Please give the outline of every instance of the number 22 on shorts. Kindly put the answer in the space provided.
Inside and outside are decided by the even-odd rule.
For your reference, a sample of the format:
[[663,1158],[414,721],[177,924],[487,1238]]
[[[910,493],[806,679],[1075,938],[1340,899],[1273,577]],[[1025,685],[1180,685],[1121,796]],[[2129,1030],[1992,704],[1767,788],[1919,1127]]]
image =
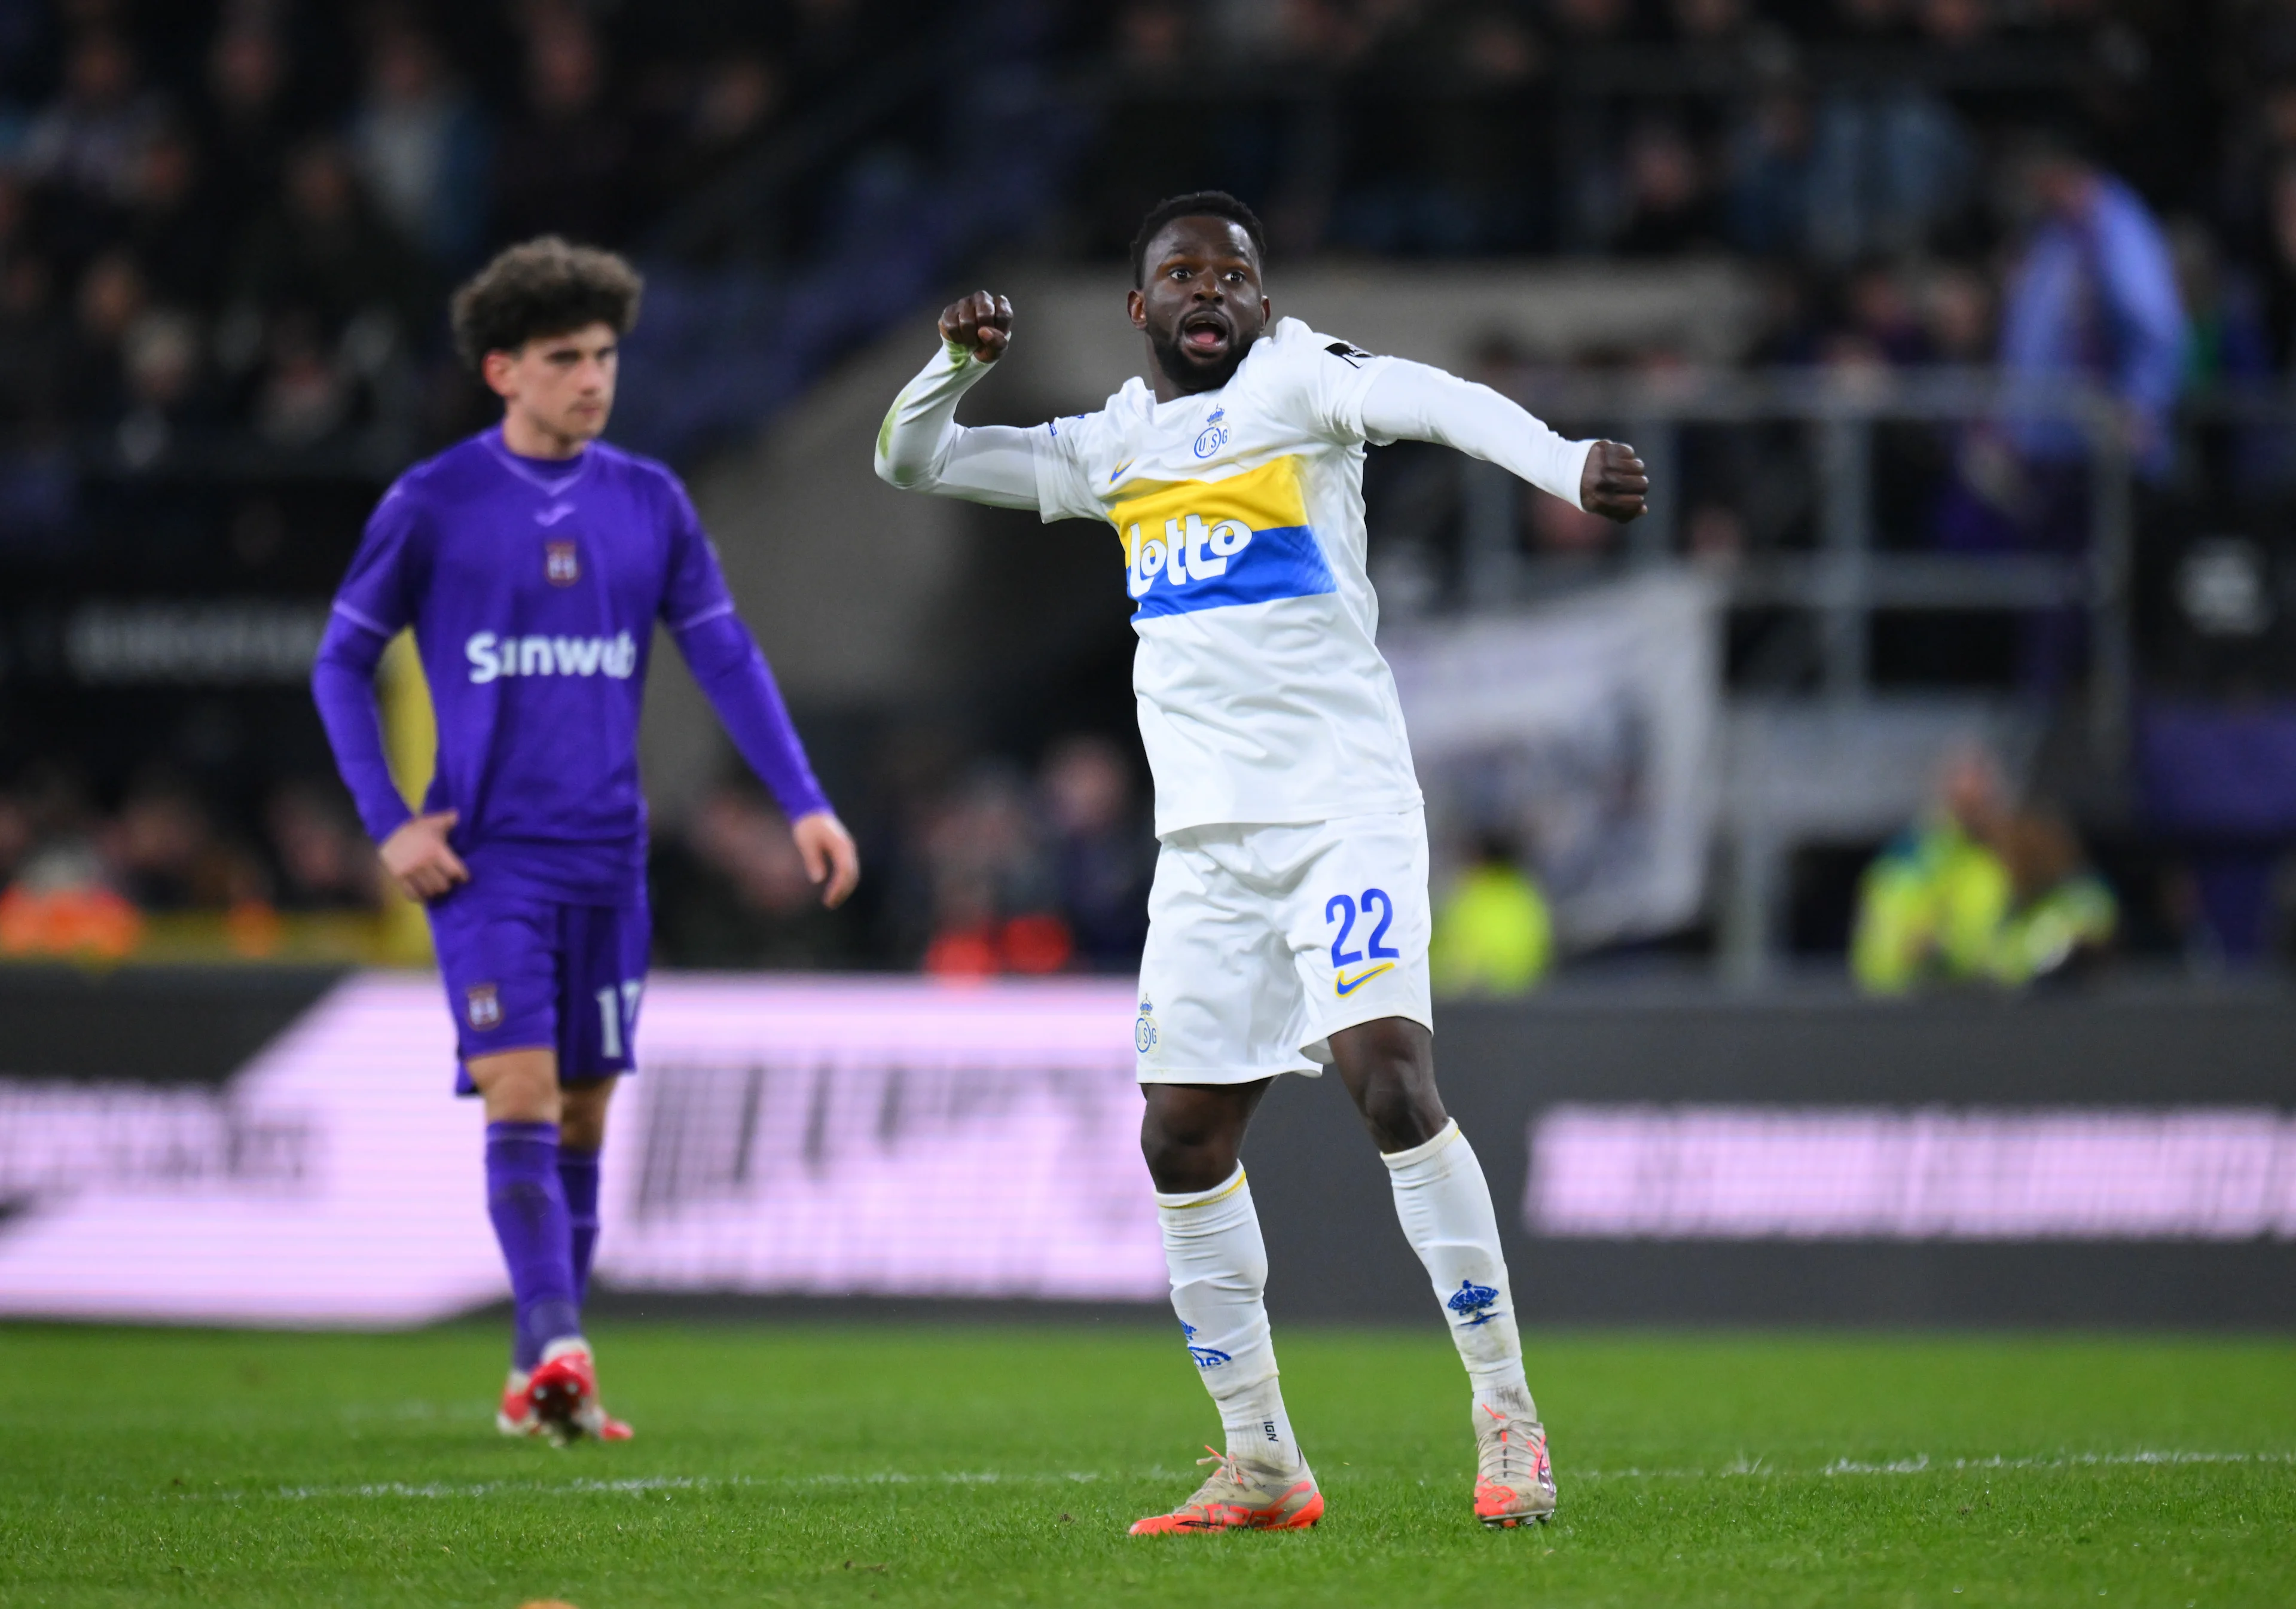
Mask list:
[[[1325,903],[1325,924],[1338,924],[1338,931],[1330,946],[1330,957],[1334,971],[1333,991],[1342,998],[1374,977],[1394,969],[1400,952],[1384,942],[1394,918],[1394,904],[1386,891],[1374,887],[1363,890],[1359,899],[1344,893],[1335,894]],[[1375,912],[1378,918],[1365,942],[1365,949],[1359,951],[1347,948],[1358,919],[1369,920]],[[1347,969],[1360,965],[1364,968],[1350,977]]]

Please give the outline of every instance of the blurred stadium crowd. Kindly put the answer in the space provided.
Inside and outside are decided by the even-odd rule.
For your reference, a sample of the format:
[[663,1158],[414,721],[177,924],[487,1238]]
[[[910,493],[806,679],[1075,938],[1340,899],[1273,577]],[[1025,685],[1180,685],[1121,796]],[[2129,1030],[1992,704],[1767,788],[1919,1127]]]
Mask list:
[[[0,949],[127,951],[169,912],[216,912],[226,948],[277,950],[281,914],[370,910],[376,878],[293,680],[260,672],[304,651],[316,628],[283,600],[324,597],[379,488],[408,460],[483,423],[490,411],[446,350],[444,291],[496,245],[548,229],[633,251],[652,283],[615,436],[685,464],[749,431],[973,259],[990,230],[1057,261],[1119,259],[1144,206],[1174,189],[1219,184],[1260,206],[1282,257],[1730,259],[1766,287],[1747,365],[1849,374],[1981,365],[2084,367],[2120,400],[2148,496],[2285,499],[2296,480],[2288,437],[2256,426],[2220,450],[2178,429],[2178,402],[2284,387],[2296,361],[2296,3],[2272,0],[1137,0],[1111,7],[997,0],[964,11],[889,0],[403,3],[0,1]],[[921,965],[948,972],[1125,969],[1136,954],[1152,842],[1129,742],[1050,729],[994,748],[844,756],[829,773],[872,855],[870,896],[835,918],[811,912],[793,856],[758,794],[729,781],[660,835],[657,898],[663,959],[688,965]],[[2046,441],[2013,441],[2025,480],[2008,496],[1981,439],[1929,426],[1885,432],[1877,464],[1883,543],[1964,552],[2079,550],[2079,469],[2053,477]],[[1686,453],[1679,548],[1710,562],[1812,540],[1808,478],[1743,433]],[[1907,640],[1902,677],[2051,696],[2066,651],[2030,622],[2021,634]],[[109,589],[202,592],[220,578],[282,605],[259,618],[91,621],[85,601]],[[119,661],[211,654],[232,699],[135,689]],[[1598,558],[1619,534],[1549,505],[1529,526],[1534,554]],[[2279,673],[2255,656],[2154,677],[2216,697]],[[1685,359],[1665,349],[1595,355],[1594,365],[1658,374]],[[2202,603],[2238,614],[2242,579],[2221,563]],[[1537,891],[1485,880],[1480,897],[1519,913]],[[1494,349],[1485,376],[1509,384],[1521,357]],[[1374,494],[1407,494],[1407,451]]]

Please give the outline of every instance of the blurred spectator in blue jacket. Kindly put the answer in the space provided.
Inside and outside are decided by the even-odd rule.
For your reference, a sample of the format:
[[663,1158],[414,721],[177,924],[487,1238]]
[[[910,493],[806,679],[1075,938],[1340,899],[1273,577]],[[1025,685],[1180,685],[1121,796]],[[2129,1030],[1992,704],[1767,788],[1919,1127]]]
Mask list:
[[[2120,442],[2146,481],[2164,479],[2173,456],[2169,413],[2183,384],[2188,330],[2168,235],[2146,205],[2126,183],[2093,164],[2071,134],[2050,130],[2029,135],[2021,159],[2021,193],[2034,222],[2004,289],[1998,362],[2013,397],[2021,390],[2044,407],[2065,386],[2085,382],[2103,390],[2113,401]],[[1967,432],[1956,478],[1938,509],[1938,539],[1948,548],[2079,554],[2087,546],[2091,522],[2091,428],[2077,416],[2011,411],[2005,418]],[[2046,697],[2062,688],[2078,661],[2083,628],[2078,612],[2062,608],[2030,614],[2021,628],[2018,680],[2029,693]]]
[[[2119,400],[2130,449],[2148,479],[2166,472],[2171,450],[2166,416],[2180,389],[2187,332],[2169,238],[2149,209],[2126,183],[2094,165],[2070,135],[2053,131],[2034,137],[2026,154],[2026,180],[2039,221],[2006,286],[2000,358],[2009,379],[2048,382],[2083,378],[2101,384]],[[2018,420],[2007,426],[2010,439],[2030,466],[2085,463],[2088,447],[2078,424],[2057,420]]]

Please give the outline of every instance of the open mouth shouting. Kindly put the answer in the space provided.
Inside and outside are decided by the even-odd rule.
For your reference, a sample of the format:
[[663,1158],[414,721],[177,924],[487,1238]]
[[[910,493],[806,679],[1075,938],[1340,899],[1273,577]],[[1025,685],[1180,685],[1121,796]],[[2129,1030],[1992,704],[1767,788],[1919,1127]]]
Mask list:
[[1191,311],[1180,320],[1177,332],[1179,348],[1193,360],[1216,362],[1226,356],[1234,345],[1234,328],[1229,316],[1223,308],[1204,306]]

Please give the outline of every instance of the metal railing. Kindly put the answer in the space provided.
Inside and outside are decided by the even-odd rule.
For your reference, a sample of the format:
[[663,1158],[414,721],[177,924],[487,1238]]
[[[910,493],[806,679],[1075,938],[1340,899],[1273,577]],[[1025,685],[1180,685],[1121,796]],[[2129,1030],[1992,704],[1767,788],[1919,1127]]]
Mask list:
[[[1988,370],[1830,373],[1806,371],[1649,376],[1532,374],[1510,389],[1533,412],[1577,433],[1599,432],[1633,442],[1651,470],[1651,512],[1626,530],[1625,555],[1631,565],[1671,562],[1681,554],[1683,435],[1690,428],[1786,423],[1806,429],[1815,509],[1813,546],[1742,554],[1715,566],[1732,607],[1801,610],[1816,616],[1823,695],[1840,704],[1869,697],[1873,619],[1878,612],[2016,612],[2077,608],[2087,613],[2090,634],[2086,718],[2100,752],[2119,752],[2133,679],[2128,578],[2135,545],[2133,465],[2123,411],[2109,393],[2080,382],[2013,382]],[[1874,471],[1876,429],[1897,423],[1956,425],[2064,423],[2079,431],[2087,450],[2087,541],[2079,554],[2002,553],[1984,554],[1886,550],[1879,545]],[[1470,489],[1464,537],[1470,568],[1517,580],[1477,588],[1477,598],[1502,603],[1537,580],[1538,561],[1523,554],[1511,503],[1479,521],[1472,511],[1490,504]]]
[[[1472,609],[1501,609],[1592,574],[1684,562],[1683,463],[1685,433],[1721,426],[1798,426],[1802,433],[1810,496],[1800,542],[1711,562],[1729,609],[1801,611],[1816,620],[1817,697],[1778,699],[1768,690],[1742,690],[1731,707],[1730,742],[1751,746],[1728,757],[1720,833],[1726,857],[1717,903],[1719,975],[1743,985],[1778,976],[1790,857],[1798,842],[1853,841],[1892,830],[1921,806],[1928,761],[1956,732],[2030,750],[2046,724],[2069,714],[2081,724],[2088,764],[2113,773],[2127,764],[2136,676],[2133,583],[2140,542],[2175,543],[2190,518],[2154,509],[2139,532],[2138,468],[2123,406],[2107,391],[2087,383],[2013,382],[1991,370],[1620,374],[1529,372],[1505,387],[1534,412],[1570,433],[1633,441],[1651,469],[1651,512],[1626,530],[1608,567],[1540,559],[1525,549],[1521,500],[1492,466],[1467,460],[1463,468],[1461,593]],[[2085,447],[2086,529],[2078,549],[1954,553],[1883,546],[1874,475],[1877,432],[1892,426],[1931,425],[1945,438],[1978,428],[2052,423],[2071,426]],[[2087,674],[2077,706],[2049,710],[2004,685],[1992,698],[1903,696],[1876,689],[1871,674],[1874,620],[1880,612],[2065,611],[2087,617]],[[2173,423],[2180,461],[2195,461],[2213,431],[2265,431],[2250,447],[2296,442],[2296,390],[2259,389],[2187,398]],[[2284,486],[2259,492],[2255,516],[2268,522],[2296,490],[2294,471]]]

